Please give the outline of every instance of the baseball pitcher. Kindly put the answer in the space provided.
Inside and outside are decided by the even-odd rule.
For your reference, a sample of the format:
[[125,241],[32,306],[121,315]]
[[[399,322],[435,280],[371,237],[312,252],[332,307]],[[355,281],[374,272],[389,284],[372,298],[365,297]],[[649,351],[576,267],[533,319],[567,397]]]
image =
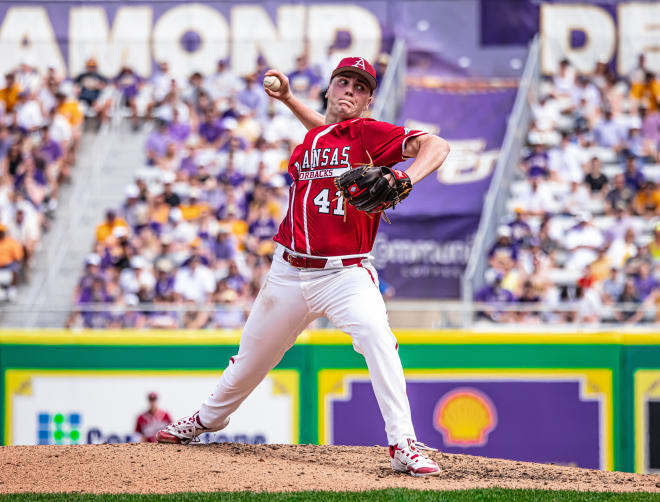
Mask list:
[[[342,59],[333,72],[326,95],[328,104],[325,116],[313,111],[292,95],[287,78],[279,71],[271,70],[265,75],[278,78],[278,85],[266,89],[267,94],[284,102],[308,130],[303,142],[294,149],[287,167],[293,180],[287,214],[274,238],[277,246],[270,272],[254,304],[242,334],[238,354],[232,357],[218,384],[196,413],[170,425],[157,434],[159,442],[187,443],[203,433],[218,431],[227,426],[230,416],[281,359],[305,327],[314,319],[325,316],[337,327],[351,336],[355,350],[364,355],[385,426],[393,469],[417,476],[439,475],[439,467],[423,453],[429,448],[416,440],[397,342],[389,326],[385,305],[379,291],[377,274],[370,262],[370,254],[383,211],[396,205],[408,195],[416,183],[439,168],[449,153],[449,144],[439,137],[362,117],[371,104],[377,83],[374,68],[363,58],[351,57]],[[392,167],[410,156],[416,159],[404,173]]]

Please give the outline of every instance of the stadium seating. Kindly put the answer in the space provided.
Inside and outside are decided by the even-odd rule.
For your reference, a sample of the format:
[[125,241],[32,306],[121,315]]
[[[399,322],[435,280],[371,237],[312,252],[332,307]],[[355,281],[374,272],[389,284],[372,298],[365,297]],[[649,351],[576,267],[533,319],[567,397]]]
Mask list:
[[84,116],[84,109],[79,100],[81,86],[56,74],[52,68],[44,75],[39,74],[34,67],[26,62],[0,78],[0,163],[2,170],[0,177],[0,301],[14,301],[17,297],[17,286],[28,279],[32,261],[44,232],[48,231],[57,206],[60,185],[69,179],[81,135]]
[[659,85],[644,84],[645,69],[637,67],[630,75],[620,78],[608,73],[593,76],[579,75],[565,60],[558,74],[543,80],[531,105],[533,119],[524,150],[517,180],[512,183],[508,205],[509,217],[502,222],[488,256],[490,267],[486,274],[487,283],[474,297],[486,305],[479,315],[482,320],[497,322],[554,323],[573,322],[592,324],[606,322],[635,323],[657,321],[660,302],[660,138]]
[[[268,270],[274,249],[272,238],[286,210],[289,182],[287,164],[292,148],[302,140],[306,131],[282,104],[267,97],[261,86],[264,68],[257,74],[242,78],[232,73],[224,61],[219,61],[216,73],[209,75],[193,74],[184,83],[172,78],[164,62],[149,81],[141,81],[125,68],[121,82],[130,92],[122,91],[125,116],[130,117],[134,127],[151,128],[145,146],[145,163],[136,172],[134,183],[126,187],[123,207],[109,209],[97,229],[95,247],[87,258],[74,298],[77,307],[68,322],[69,327],[232,328],[241,326]],[[317,108],[322,107],[318,90],[319,74],[299,60],[296,72],[290,76],[297,95],[307,96],[308,102]]]

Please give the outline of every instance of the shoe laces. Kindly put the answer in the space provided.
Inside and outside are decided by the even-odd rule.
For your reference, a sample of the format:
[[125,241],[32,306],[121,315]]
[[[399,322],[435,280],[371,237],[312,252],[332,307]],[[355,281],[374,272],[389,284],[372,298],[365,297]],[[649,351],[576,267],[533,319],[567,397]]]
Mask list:
[[411,440],[411,446],[412,448],[417,450],[418,451],[425,451],[436,452],[439,450],[436,448],[430,447],[425,444],[422,442],[417,441],[413,440],[412,442]]
[[177,425],[187,425],[189,422],[192,427],[192,437],[189,439],[185,438],[180,438],[181,444],[186,445],[192,443],[196,443],[201,442],[199,437],[196,433],[197,428],[204,429],[197,423],[197,417],[198,413],[196,413],[191,416],[179,421]]

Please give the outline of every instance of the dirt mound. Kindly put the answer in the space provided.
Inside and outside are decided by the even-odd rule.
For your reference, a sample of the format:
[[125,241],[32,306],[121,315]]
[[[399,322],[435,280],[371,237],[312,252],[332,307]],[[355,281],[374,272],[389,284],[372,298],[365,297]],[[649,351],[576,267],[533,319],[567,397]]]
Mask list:
[[445,490],[488,487],[660,492],[660,476],[598,471],[558,466],[438,453],[432,454],[442,469],[442,475],[432,478],[417,478],[391,471],[386,448],[301,445],[250,445],[228,443],[190,446],[147,444],[0,447],[0,493],[31,492],[134,493],[166,493],[196,491],[292,491],[311,490],[354,491],[398,487]]

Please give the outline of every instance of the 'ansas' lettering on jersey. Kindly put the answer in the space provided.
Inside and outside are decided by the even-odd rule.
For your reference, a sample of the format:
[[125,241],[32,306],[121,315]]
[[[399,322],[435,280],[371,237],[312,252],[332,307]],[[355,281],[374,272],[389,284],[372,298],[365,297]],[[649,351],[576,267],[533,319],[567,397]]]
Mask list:
[[351,146],[342,146],[344,147],[324,148],[314,148],[305,150],[301,166],[297,161],[295,165],[299,172],[301,180],[306,180],[333,177],[333,178],[340,175],[351,167],[349,159]]

